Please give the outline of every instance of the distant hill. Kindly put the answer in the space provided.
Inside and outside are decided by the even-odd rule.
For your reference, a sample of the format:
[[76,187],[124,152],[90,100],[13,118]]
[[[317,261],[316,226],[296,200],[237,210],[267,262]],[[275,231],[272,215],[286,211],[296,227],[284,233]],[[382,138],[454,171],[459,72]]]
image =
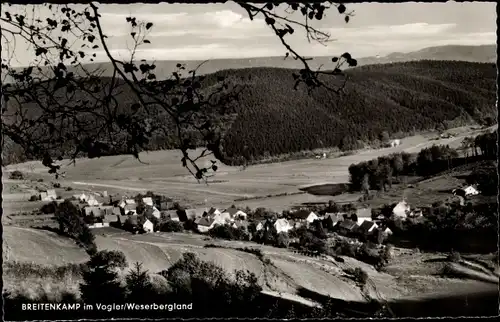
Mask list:
[[[380,65],[370,65],[354,68],[347,72],[350,77],[345,95],[340,97],[323,89],[317,90],[309,96],[304,88],[294,89],[293,70],[278,68],[255,68],[224,70],[208,75],[202,86],[209,87],[216,83],[217,76],[225,76],[231,84],[243,84],[247,86],[237,107],[238,117],[232,125],[223,143],[225,163],[235,165],[269,156],[319,148],[336,147],[347,150],[359,147],[360,142],[370,142],[377,139],[384,130],[392,134],[431,129],[440,125],[457,126],[481,121],[486,117],[496,117],[496,81],[497,73],[495,64],[430,60]],[[175,148],[175,139],[158,135],[150,144],[149,149]],[[124,91],[115,97],[123,108],[127,108],[133,99]],[[10,148],[3,153],[13,158],[10,162],[21,161],[22,155]]]
[[[473,62],[483,62],[496,63],[496,45],[467,46],[453,45],[448,46],[430,47],[418,51],[406,53],[392,53],[386,56],[380,57],[356,57],[355,52],[351,53],[358,62],[358,66],[399,62],[418,60],[453,60]],[[159,78],[170,76],[172,72],[176,70],[176,64],[181,63],[186,64],[186,71],[191,70],[202,64],[198,71],[198,75],[214,73],[221,70],[232,69],[241,69],[261,67],[266,67],[292,69],[299,69],[304,67],[301,62],[290,58],[284,59],[284,57],[265,57],[234,59],[218,59],[210,60],[204,63],[200,60],[180,61],[155,61],[156,69],[156,73]],[[85,68],[90,71],[102,71],[101,77],[112,77],[112,71],[111,63],[106,62],[104,63],[85,64]],[[322,66],[323,69],[333,69],[333,64],[330,57],[315,57],[309,63],[312,68],[316,69]],[[84,73],[78,69],[71,70],[76,74]],[[46,68],[43,68],[43,74],[47,73]]]

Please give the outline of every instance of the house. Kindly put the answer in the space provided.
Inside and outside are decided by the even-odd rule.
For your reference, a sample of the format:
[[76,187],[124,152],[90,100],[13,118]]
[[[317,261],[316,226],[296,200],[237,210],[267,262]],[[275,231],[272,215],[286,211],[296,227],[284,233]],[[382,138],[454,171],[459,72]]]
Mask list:
[[466,197],[467,193],[464,189],[454,189],[452,192],[453,195],[458,196],[464,198]]
[[152,206],[148,206],[144,214],[147,216],[153,216],[159,219],[161,218],[161,213],[156,207]]
[[124,213],[127,214],[131,212],[133,212],[136,216],[137,214],[136,205],[134,204],[127,204],[122,208],[124,209]]
[[47,192],[40,192],[39,197],[40,200],[45,201],[49,201],[48,199]]
[[342,221],[336,226],[338,231],[340,234],[344,234],[346,235],[354,233],[358,227],[357,222],[356,222],[349,219],[348,220],[344,220]]
[[113,213],[113,208],[115,207],[109,206],[100,206],[101,211],[104,216],[108,215],[112,215]]
[[473,186],[469,186],[464,189],[466,197],[467,196],[478,195],[480,192]]
[[378,225],[375,223],[369,220],[365,220],[359,227],[358,232],[363,235],[366,236],[367,236],[373,233],[374,230],[378,228]]
[[195,220],[199,218],[203,217],[204,213],[206,213],[207,212],[203,209],[187,209],[184,211],[186,216],[186,220],[190,219]]
[[116,221],[122,225],[124,225],[127,220],[130,217],[126,215],[118,215],[116,216],[117,220]]
[[308,224],[312,223],[314,221],[319,219],[318,215],[316,213],[306,210],[298,210],[298,211],[291,213],[290,216],[291,217],[296,220],[298,221],[305,222]]
[[238,219],[243,219],[243,220],[247,218],[247,214],[233,206],[224,211],[223,214],[227,213],[229,214],[231,218]]
[[201,233],[206,233],[215,226],[215,221],[214,219],[207,216],[205,217],[199,218],[195,220],[195,222],[197,225],[197,230]]
[[394,139],[396,140],[392,140],[390,143],[390,146],[393,147],[399,146],[401,144],[401,140],[397,139]]
[[86,202],[88,200],[88,196],[84,193],[80,194],[82,195],[79,195],[77,199],[78,199],[82,202]]
[[118,218],[116,216],[112,215],[105,215],[103,219],[102,220],[103,227],[109,227],[111,223],[117,222],[118,220]]
[[154,205],[153,201],[151,197],[146,197],[142,198],[143,203],[148,206],[152,206]]
[[126,199],[125,202],[127,205],[134,205],[136,204],[134,200],[132,199]]
[[102,212],[100,208],[98,207],[93,206],[89,206],[84,208],[84,215],[87,216],[93,215],[95,217],[100,217],[102,216]]
[[324,217],[324,221],[325,225],[328,229],[332,229],[340,222],[344,220],[344,214],[342,213],[326,213]]
[[142,224],[141,226],[143,230],[147,233],[149,232],[153,232],[154,230],[154,226],[152,222],[150,220],[146,219],[145,219]]
[[410,208],[409,204],[405,201],[404,200],[400,202],[393,208],[393,213],[394,215],[402,218],[406,218],[410,213]]
[[90,229],[97,228],[101,228],[105,227],[103,223],[97,222],[91,225],[88,225],[88,228],[92,228]]
[[287,219],[283,218],[282,218],[275,221],[274,226],[277,232],[278,233],[283,232],[287,232],[291,229],[293,228],[289,223]]
[[161,219],[167,221],[165,220],[180,221],[179,216],[177,212],[177,210],[168,210],[170,211],[165,211],[161,212]]
[[360,208],[356,209],[357,224],[360,225],[366,220],[371,220],[372,218],[372,209],[368,207],[364,207],[366,208]]
[[216,208],[212,207],[207,213],[208,216],[213,217],[217,215],[220,215],[221,213],[221,211]]
[[113,207],[112,210],[112,214],[115,215],[121,215],[121,209],[118,207]]
[[256,231],[264,230],[268,230],[271,225],[272,227],[272,222],[266,219],[259,222],[256,227]]
[[389,236],[393,234],[392,230],[390,228],[386,227],[384,228],[382,228],[382,232],[385,236]]
[[100,203],[96,198],[95,196],[91,195],[90,195],[86,201],[86,203],[90,206],[99,206],[100,204]]

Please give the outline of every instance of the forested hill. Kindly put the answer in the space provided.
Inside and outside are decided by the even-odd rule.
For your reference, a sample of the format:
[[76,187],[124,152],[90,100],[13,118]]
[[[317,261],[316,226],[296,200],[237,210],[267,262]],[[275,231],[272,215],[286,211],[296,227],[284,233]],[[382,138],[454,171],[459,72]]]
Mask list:
[[[345,150],[358,147],[359,141],[367,142],[376,140],[384,130],[390,134],[423,130],[447,125],[451,126],[481,121],[488,116],[496,119],[496,68],[494,64],[451,61],[420,61],[358,67],[348,71],[350,79],[346,88],[346,94],[340,97],[324,89],[315,90],[309,97],[305,88],[294,89],[293,70],[277,68],[257,68],[220,71],[207,76],[204,86],[211,86],[220,75],[226,76],[232,84],[245,84],[246,88],[238,105],[238,116],[225,137],[223,144],[227,164],[239,164],[267,156],[325,147],[339,147]],[[5,145],[2,158],[6,163],[23,161],[19,153]],[[151,149],[172,148],[171,138],[157,137],[152,142]],[[116,97],[124,108],[130,104],[130,97]]]
[[487,115],[495,118],[496,80],[496,68],[494,64],[441,61],[412,62],[364,66],[347,71],[351,78],[347,87],[347,94],[340,98],[325,90],[319,90],[309,96],[303,91],[293,91],[292,71],[277,69],[255,69],[223,71],[219,74],[252,79],[250,87],[240,105],[240,113],[225,141],[225,150],[229,157],[242,155],[247,159],[268,154],[273,155],[317,148],[338,146],[343,149],[355,148],[358,139],[365,142],[376,140],[384,130],[392,134],[433,128],[453,120],[457,126],[462,122],[479,122]]

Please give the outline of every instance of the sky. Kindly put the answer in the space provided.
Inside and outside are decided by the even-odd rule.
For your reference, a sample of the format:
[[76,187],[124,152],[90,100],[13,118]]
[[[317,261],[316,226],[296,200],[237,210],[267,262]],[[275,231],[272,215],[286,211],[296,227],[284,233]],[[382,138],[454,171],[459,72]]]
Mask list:
[[[473,45],[494,44],[496,40],[496,12],[495,3],[472,2],[464,3],[413,3],[373,3],[347,4],[348,11],[354,10],[354,14],[349,23],[345,23],[343,17],[333,8],[328,11],[322,21],[313,25],[320,30],[329,32],[333,41],[325,45],[307,41],[304,31],[299,29],[291,36],[287,36],[291,45],[303,56],[336,56],[348,51],[355,57],[386,55],[393,52],[409,52],[432,46],[449,45]],[[125,19],[132,14],[139,21],[152,22],[153,26],[147,38],[151,43],[140,46],[135,53],[135,59],[162,60],[199,60],[223,58],[243,58],[273,56],[282,56],[287,52],[279,40],[261,18],[250,21],[246,12],[235,3],[229,2],[222,4],[107,4],[99,5],[103,29],[112,53],[116,58],[129,59],[131,45],[130,28]],[[2,38],[2,57],[15,53],[10,65],[25,66],[34,60],[33,49],[20,39],[6,43]],[[45,21],[49,10],[45,7],[29,5],[30,6],[13,6],[8,9],[12,12],[31,11],[34,6],[35,15]],[[97,49],[96,54],[96,61],[106,61],[105,53]],[[277,9],[283,12],[285,4]],[[75,50],[81,43],[75,41]]]

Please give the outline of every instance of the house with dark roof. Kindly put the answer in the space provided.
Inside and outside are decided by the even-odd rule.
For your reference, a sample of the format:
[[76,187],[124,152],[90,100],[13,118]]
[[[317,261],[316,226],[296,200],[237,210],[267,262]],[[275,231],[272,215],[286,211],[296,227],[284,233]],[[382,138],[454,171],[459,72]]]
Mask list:
[[331,229],[332,229],[340,222],[344,220],[344,214],[342,213],[326,213],[324,217],[323,222],[326,228]]
[[84,208],[84,212],[85,216],[89,216],[92,215],[95,217],[100,217],[102,216],[102,212],[100,208],[98,207],[88,206]]
[[157,218],[158,219],[160,219],[161,215],[161,212],[154,206],[148,206],[145,211],[144,214],[146,216],[153,216]]
[[209,217],[210,216],[204,216],[206,217],[199,218],[195,220],[195,222],[197,225],[197,230],[201,233],[206,233],[215,226],[216,222],[214,219]]
[[159,210],[164,211],[171,210],[169,209],[173,208],[173,202],[170,202],[165,201],[161,202],[159,206]]
[[378,225],[372,221],[366,220],[359,226],[358,231],[361,235],[367,236],[373,233],[375,229],[379,228],[378,227]]
[[344,220],[342,221],[338,224],[336,226],[337,231],[341,234],[348,235],[355,233],[358,227],[357,222],[349,219],[348,220]]
[[203,217],[206,212],[206,210],[204,209],[186,209],[184,211],[186,218],[183,220],[183,218],[181,218],[181,221],[189,220],[187,219],[195,220],[199,218]]

